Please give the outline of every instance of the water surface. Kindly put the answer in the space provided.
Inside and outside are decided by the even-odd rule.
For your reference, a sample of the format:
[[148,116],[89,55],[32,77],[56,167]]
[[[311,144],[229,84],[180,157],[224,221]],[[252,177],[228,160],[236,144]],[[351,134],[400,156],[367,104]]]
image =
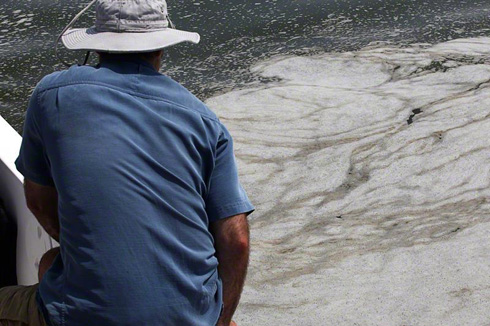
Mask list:
[[[201,45],[179,45],[168,50],[163,70],[201,97],[217,113],[233,135],[241,180],[257,210],[251,216],[252,256],[246,285],[236,317],[241,326],[256,325],[458,325],[479,326],[489,324],[490,296],[488,285],[490,242],[490,144],[487,137],[490,126],[490,38],[462,39],[490,34],[489,0],[383,1],[208,1],[169,2],[171,16],[177,27],[201,32]],[[47,73],[64,68],[53,58],[53,38],[85,3],[78,1],[3,1],[0,5],[0,113],[20,131],[28,96],[39,79]],[[86,16],[78,25],[90,24],[91,16]],[[83,52],[66,59],[81,60]]]
[[490,97],[490,37],[453,40],[435,45],[415,44],[408,46],[377,44],[354,51],[303,56],[276,56],[253,66],[251,71],[265,78],[276,78],[275,82],[230,92],[207,99],[207,103],[221,118],[234,138],[234,148],[242,182],[256,208],[250,219],[252,252],[247,281],[236,317],[238,324],[244,326],[277,324],[292,326],[303,325],[434,326],[457,325],[476,326],[487,325],[490,320],[490,289],[488,285],[490,250]]
[[[202,99],[235,89],[262,83],[268,80],[249,73],[249,68],[253,63],[272,56],[284,54],[305,55],[322,52],[355,50],[373,41],[389,41],[402,44],[417,42],[434,43],[454,38],[483,35],[488,35],[490,28],[490,3],[486,0],[464,1],[457,0],[415,1],[392,0],[388,1],[357,0],[347,1],[316,1],[312,0],[292,1],[281,0],[251,1],[195,1],[168,1],[170,16],[178,28],[199,32],[202,36],[200,45],[179,45],[168,50],[163,71],[182,83]],[[84,7],[87,1],[3,0],[0,4],[0,112],[19,132],[22,127],[23,117],[29,96],[37,82],[45,75],[64,68],[53,56],[53,44],[57,34],[80,9]],[[90,26],[93,21],[93,12],[83,17],[76,27]],[[82,60],[83,53],[63,54],[73,62]]]

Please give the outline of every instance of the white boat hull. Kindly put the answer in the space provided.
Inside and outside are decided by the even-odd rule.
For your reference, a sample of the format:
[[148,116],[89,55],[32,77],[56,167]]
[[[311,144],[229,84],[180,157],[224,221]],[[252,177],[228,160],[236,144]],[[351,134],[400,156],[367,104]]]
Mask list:
[[28,209],[26,205],[23,189],[23,177],[16,169],[14,163],[19,151],[21,143],[21,137],[0,115],[0,198],[2,198],[7,212],[15,219],[18,231],[17,238],[17,251],[16,255],[17,279],[19,284],[26,285],[37,283],[37,271],[40,259],[45,252],[51,248],[57,245],[42,228]]

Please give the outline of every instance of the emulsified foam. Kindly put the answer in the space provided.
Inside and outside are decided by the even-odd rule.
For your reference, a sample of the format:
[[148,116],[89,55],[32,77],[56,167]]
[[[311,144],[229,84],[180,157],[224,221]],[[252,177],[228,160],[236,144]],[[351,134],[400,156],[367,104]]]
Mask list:
[[207,103],[228,127],[235,139],[235,148],[242,181],[257,209],[252,218],[252,257],[248,281],[237,318],[241,325],[281,324],[287,325],[483,325],[490,320],[490,291],[488,284],[490,253],[490,177],[490,59],[490,38],[456,40],[436,45],[416,44],[406,47],[378,44],[354,52],[334,53],[305,57],[277,57],[252,67],[252,71],[265,77],[277,77],[281,80],[256,88],[239,90],[209,99]]

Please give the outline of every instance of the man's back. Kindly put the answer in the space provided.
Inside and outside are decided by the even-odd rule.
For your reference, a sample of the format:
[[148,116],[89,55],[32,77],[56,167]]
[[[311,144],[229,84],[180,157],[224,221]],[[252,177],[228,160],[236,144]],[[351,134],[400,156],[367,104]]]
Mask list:
[[254,209],[237,180],[231,137],[226,129],[209,109],[180,85],[160,74],[144,61],[109,61],[98,67],[73,67],[66,71],[52,75],[42,81],[33,94],[27,116],[23,149],[17,163],[18,169],[29,179],[43,185],[54,185],[58,192],[61,254],[40,283],[39,298],[53,325],[214,325],[219,317],[222,303],[222,292],[209,222]]

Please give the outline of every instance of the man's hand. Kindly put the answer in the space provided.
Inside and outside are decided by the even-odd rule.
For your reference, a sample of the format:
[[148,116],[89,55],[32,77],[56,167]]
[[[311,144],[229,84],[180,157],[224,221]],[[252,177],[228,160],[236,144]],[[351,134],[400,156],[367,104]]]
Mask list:
[[231,319],[237,307],[243,287],[247,271],[249,256],[249,229],[246,214],[240,214],[211,223],[210,228],[215,240],[216,254],[219,262],[218,271],[223,283],[223,292],[224,310],[218,322],[217,326],[238,326]]
[[42,279],[43,279],[44,275],[47,271],[52,265],[56,257],[60,252],[60,248],[58,246],[47,251],[42,257],[39,264],[38,275],[38,279],[40,283]]
[[219,321],[218,320],[218,324],[215,326],[238,326],[236,322],[232,321],[227,325]]
[[41,185],[27,179],[24,180],[24,188],[27,206],[47,233],[59,243],[59,238],[60,228],[58,216],[58,194],[55,187]]

